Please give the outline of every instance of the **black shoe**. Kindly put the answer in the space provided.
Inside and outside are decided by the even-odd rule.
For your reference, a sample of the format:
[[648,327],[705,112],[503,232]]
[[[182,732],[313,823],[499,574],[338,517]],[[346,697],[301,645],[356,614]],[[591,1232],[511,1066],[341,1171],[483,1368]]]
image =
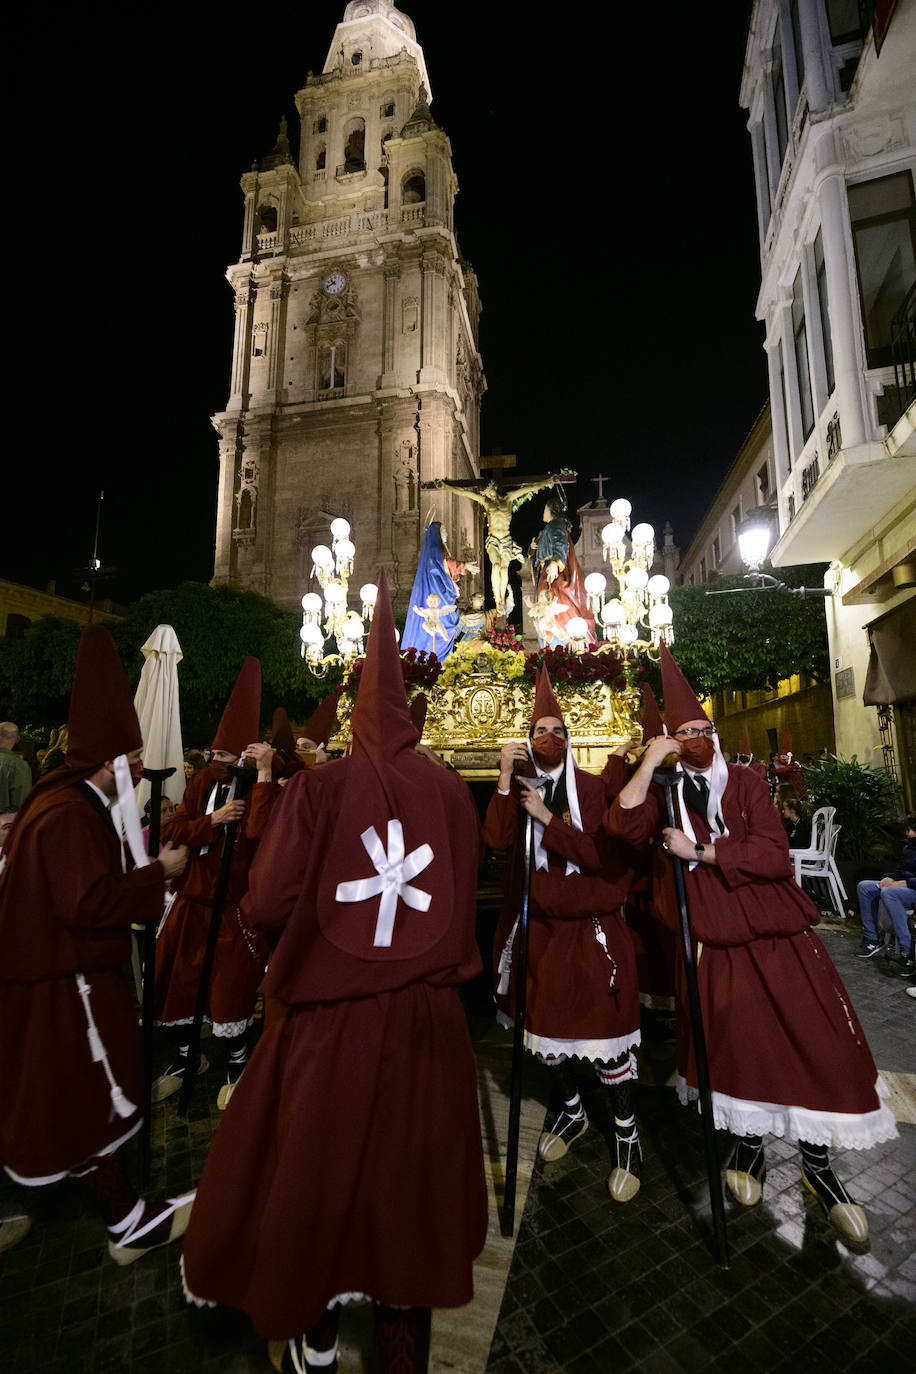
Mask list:
[[867,937],[863,935],[857,955],[860,958],[870,958],[878,954],[882,947],[880,943],[871,940]]
[[129,1265],[152,1250],[168,1244],[182,1236],[187,1228],[195,1196],[195,1191],[179,1197],[168,1199],[164,1202],[150,1202],[138,1203],[136,1219],[128,1226],[114,1235],[109,1227],[109,1255],[121,1266]]

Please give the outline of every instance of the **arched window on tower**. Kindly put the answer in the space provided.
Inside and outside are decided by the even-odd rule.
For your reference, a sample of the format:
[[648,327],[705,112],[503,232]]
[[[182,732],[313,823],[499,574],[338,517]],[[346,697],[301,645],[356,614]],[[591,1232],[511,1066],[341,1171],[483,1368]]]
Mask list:
[[237,529],[250,529],[252,524],[252,499],[251,492],[247,489],[243,489],[239,496],[238,503],[238,518]]
[[343,390],[345,386],[346,364],[346,344],[341,340],[320,347],[318,357],[318,388],[320,393],[329,393]]
[[382,104],[380,108],[380,117],[384,119],[394,118],[395,112],[395,103],[393,98],[387,98]]
[[326,167],[326,149],[324,145],[322,145],[317,152],[315,163],[315,171],[323,171]]
[[348,122],[344,131],[344,173],[351,173],[365,170],[365,122],[363,118],[355,117]]
[[422,203],[426,200],[425,177],[421,171],[410,171],[402,182],[402,204],[407,205]]
[[259,227],[259,232],[264,233],[273,233],[277,231],[278,217],[278,211],[276,206],[271,204],[263,204],[258,207]]

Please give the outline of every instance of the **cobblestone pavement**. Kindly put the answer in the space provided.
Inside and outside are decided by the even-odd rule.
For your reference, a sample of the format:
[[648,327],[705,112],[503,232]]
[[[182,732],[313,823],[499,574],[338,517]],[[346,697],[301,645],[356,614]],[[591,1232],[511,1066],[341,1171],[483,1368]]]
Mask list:
[[[771,1141],[765,1200],[756,1210],[728,1213],[731,1268],[720,1272],[711,1257],[701,1138],[696,1117],[678,1108],[670,1089],[640,1086],[637,1107],[646,1155],[641,1193],[625,1208],[611,1203],[606,1191],[609,1125],[600,1091],[582,1078],[593,1126],[563,1162],[535,1169],[486,1370],[488,1374],[621,1374],[626,1370],[667,1371],[893,1371],[916,1368],[916,1124],[901,1124],[900,1139],[861,1155],[838,1153],[837,1170],[869,1212],[873,1240],[866,1255],[852,1255],[834,1238],[820,1213],[802,1199],[795,1151]],[[240,1314],[188,1309],[177,1278],[177,1245],[151,1255],[125,1270],[108,1260],[104,1230],[72,1184],[27,1192],[34,1225],[25,1240],[0,1258],[0,1368],[7,1374],[269,1374],[264,1344]],[[822,926],[822,935],[846,982],[881,1069],[897,1075],[916,1074],[916,1005],[889,962],[855,959],[859,930]],[[154,1184],[173,1194],[193,1187],[219,1119],[214,1099],[220,1081],[218,1048],[187,1121],[178,1120],[175,1098],[154,1110]],[[16,1204],[25,1192],[4,1184],[0,1204]],[[548,1079],[531,1063],[532,1085],[546,1095]],[[354,1367],[374,1368],[369,1354]]]
[[[641,1192],[625,1207],[612,1203],[605,1189],[610,1166],[611,1123],[600,1088],[582,1074],[583,1096],[593,1125],[561,1162],[535,1167],[486,1374],[600,1374],[636,1370],[660,1374],[700,1371],[913,1371],[916,1367],[916,1124],[900,1124],[900,1138],[866,1152],[833,1152],[836,1171],[868,1212],[872,1237],[867,1254],[853,1255],[836,1239],[815,1202],[805,1202],[799,1183],[799,1159],[796,1148],[771,1138],[767,1142],[768,1175],[762,1205],[741,1209],[726,1196],[731,1268],[720,1271],[711,1257],[711,1230],[701,1132],[697,1115],[677,1106],[672,1089],[639,1087],[636,1108],[645,1154]],[[896,1075],[916,1074],[916,1000],[906,997],[895,960],[855,958],[861,929],[824,924],[819,931],[847,986],[881,1070]],[[724,1137],[720,1151],[724,1163],[730,1144]],[[916,1078],[901,1084],[914,1093]]]

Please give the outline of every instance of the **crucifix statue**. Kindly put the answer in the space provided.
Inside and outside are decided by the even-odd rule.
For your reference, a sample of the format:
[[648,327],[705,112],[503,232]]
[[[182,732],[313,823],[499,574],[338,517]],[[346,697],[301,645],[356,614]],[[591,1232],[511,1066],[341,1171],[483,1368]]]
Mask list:
[[603,493],[603,483],[608,480],[606,476],[600,475],[590,480],[598,485],[598,500],[599,502],[604,500]]
[[502,488],[495,480],[467,482],[438,479],[423,483],[424,487],[450,490],[483,506],[487,519],[485,549],[491,561],[491,584],[498,615],[509,614],[513,606],[508,580],[511,563],[524,561],[523,551],[511,536],[510,527],[512,515],[524,501],[536,492],[561,481],[572,481],[576,473],[566,470],[535,479],[508,490]]

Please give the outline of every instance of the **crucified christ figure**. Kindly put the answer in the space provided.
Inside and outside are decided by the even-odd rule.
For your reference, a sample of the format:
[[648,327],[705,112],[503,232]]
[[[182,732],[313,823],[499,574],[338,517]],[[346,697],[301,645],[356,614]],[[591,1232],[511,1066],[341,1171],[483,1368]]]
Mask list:
[[509,569],[513,561],[521,563],[525,555],[510,534],[511,515],[527,497],[561,480],[569,480],[574,474],[566,471],[552,474],[509,490],[504,490],[493,480],[477,485],[464,485],[444,479],[423,483],[423,487],[446,488],[483,506],[487,517],[487,529],[485,548],[491,562],[491,583],[498,615],[508,614],[511,607],[507,607]]

